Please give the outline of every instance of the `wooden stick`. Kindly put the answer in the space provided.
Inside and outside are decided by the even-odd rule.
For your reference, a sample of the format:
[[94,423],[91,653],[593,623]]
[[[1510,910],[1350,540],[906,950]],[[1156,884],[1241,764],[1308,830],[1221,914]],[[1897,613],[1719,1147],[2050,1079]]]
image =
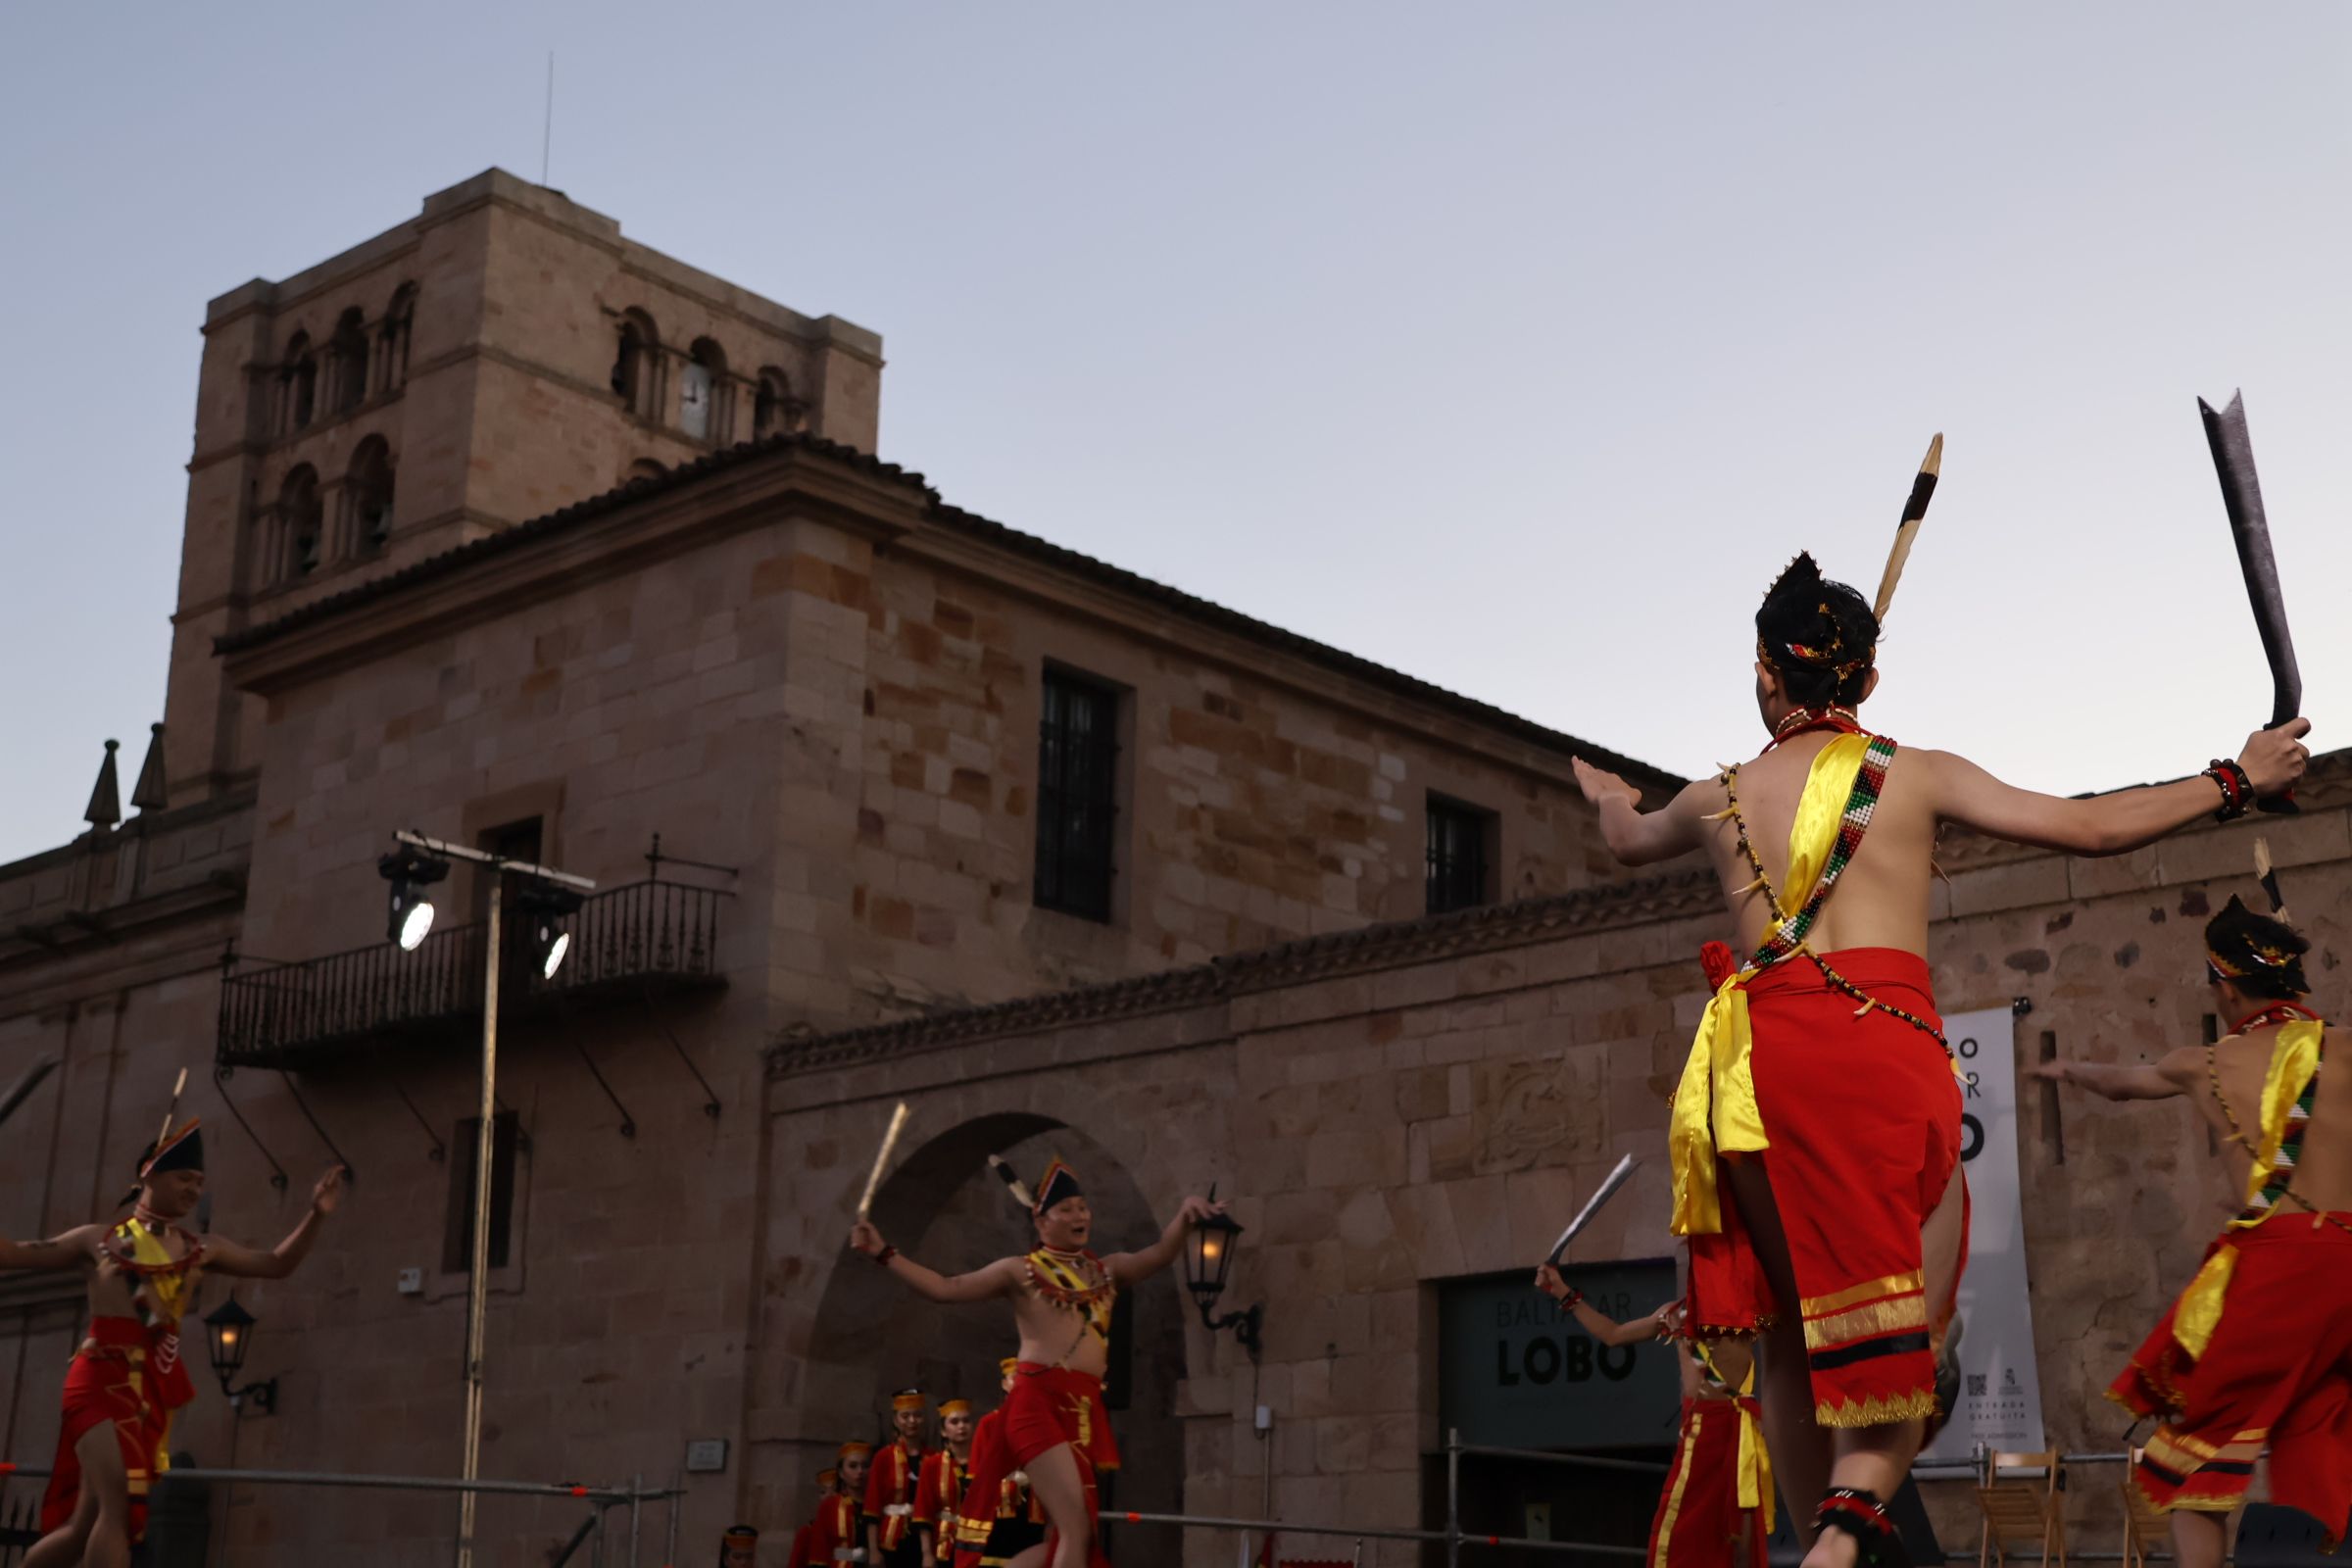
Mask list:
[[861,1222],[868,1218],[872,1202],[885,1170],[909,1115],[909,1107],[902,1100],[896,1106],[857,1208],[857,1217]]
[[156,1147],[159,1151],[171,1130],[177,1101],[183,1093],[189,1071],[184,1067],[179,1070],[163,1122],[156,1139]]
[[1938,479],[1943,437],[1939,431],[1933,438],[1905,506],[1895,541],[1883,573],[1874,604],[1874,616],[1883,623]]

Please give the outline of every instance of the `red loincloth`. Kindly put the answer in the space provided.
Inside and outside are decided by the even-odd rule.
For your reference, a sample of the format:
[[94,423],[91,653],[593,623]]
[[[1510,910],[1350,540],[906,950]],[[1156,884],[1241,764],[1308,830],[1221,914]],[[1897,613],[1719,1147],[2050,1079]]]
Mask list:
[[[1025,1469],[1048,1450],[1066,1444],[1078,1461],[1090,1520],[1098,1522],[1091,1552],[1094,1568],[1108,1568],[1100,1536],[1097,1473],[1117,1468],[1118,1455],[1099,1377],[1024,1360],[1016,1363],[1014,1385],[1001,1410],[1002,1452],[1012,1461],[1012,1467]],[[970,1494],[984,1498],[995,1493],[996,1478],[984,1480],[979,1443],[976,1431]]]
[[2133,1469],[2133,1483],[2154,1507],[2228,1512],[2243,1501],[2257,1457],[2269,1446],[2271,1499],[2318,1518],[2333,1550],[2352,1515],[2352,1212],[2327,1216],[2330,1223],[2289,1209],[2223,1239],[2237,1250],[2221,1316],[2202,1356],[2193,1358],[2175,1337],[2176,1300],[2107,1393],[2139,1415],[2163,1419]]
[[[1738,1502],[1740,1413],[1737,1399],[1685,1398],[1679,1438],[1651,1530],[1646,1557],[1647,1568],[1723,1568],[1736,1562],[1742,1568],[1766,1568],[1766,1530],[1756,1510],[1741,1509]],[[1739,1538],[1743,1525],[1747,1531],[1746,1550],[1740,1553]]]
[[[1755,1098],[1770,1148],[1736,1157],[1760,1160],[1772,1190],[1800,1299],[1817,1422],[1832,1426],[1871,1426],[1934,1414],[1935,1348],[1952,1314],[1953,1297],[1932,1305],[1925,1298],[1921,1230],[1959,1167],[1962,1095],[1949,1058],[1935,1038],[1880,1007],[1855,1017],[1861,1003],[1829,985],[1812,959],[1800,954],[1762,971],[1746,984]],[[1755,1332],[1784,1307],[1774,1300],[1737,1211],[1728,1180],[1721,1183],[1723,1230],[1690,1236],[1690,1325],[1701,1337]],[[1898,949],[1854,949],[1823,955],[1824,960],[1868,996],[1939,1026],[1926,961]],[[1966,1259],[1965,1217],[1959,1257]]]
[[1044,1514],[1031,1490],[1015,1477],[1022,1469],[1004,1435],[1004,1410],[1001,1407],[982,1416],[974,1430],[967,1480],[959,1503],[956,1534],[956,1568],[996,1568],[1043,1537]]
[[143,1540],[149,1489],[168,1467],[167,1445],[172,1412],[193,1397],[194,1388],[179,1358],[177,1332],[167,1329],[151,1330],[132,1318],[93,1316],[87,1337],[73,1358],[64,1387],[63,1417],[56,1458],[40,1511],[40,1529],[45,1533],[64,1527],[74,1515],[81,1491],[81,1467],[75,1445],[101,1423],[113,1424],[127,1482],[129,1538],[134,1544]]

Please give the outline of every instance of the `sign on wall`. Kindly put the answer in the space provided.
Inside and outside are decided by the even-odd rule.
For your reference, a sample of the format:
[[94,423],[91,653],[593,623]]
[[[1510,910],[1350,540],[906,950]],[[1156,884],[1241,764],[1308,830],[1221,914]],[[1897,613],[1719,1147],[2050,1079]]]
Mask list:
[[1921,1459],[1967,1460],[1978,1444],[2007,1451],[2039,1451],[2044,1440],[2023,1233],[2013,1013],[2008,1006],[1946,1016],[1944,1031],[1964,1077],[1963,1158],[1973,1203],[1968,1263],[1958,1298],[1961,1331],[1958,1358],[1961,1380],[1957,1411]]
[[[1577,1325],[1573,1316],[1532,1287],[1533,1261],[1524,1271],[1441,1284],[1440,1426],[1458,1429],[1465,1443],[1536,1449],[1585,1449],[1671,1444],[1679,1415],[1680,1384],[1673,1347],[1651,1340],[1632,1347],[1602,1347]],[[1676,1298],[1678,1277],[1671,1258],[1569,1265],[1562,1272],[1599,1311],[1622,1322],[1642,1316]]]

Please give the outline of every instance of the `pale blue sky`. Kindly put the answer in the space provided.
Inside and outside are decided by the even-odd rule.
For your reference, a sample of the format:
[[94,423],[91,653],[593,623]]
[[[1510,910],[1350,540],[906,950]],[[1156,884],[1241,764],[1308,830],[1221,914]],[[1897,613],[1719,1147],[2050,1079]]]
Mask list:
[[652,245],[811,314],[840,313],[886,337],[882,449],[971,509],[1671,768],[1690,772],[1753,749],[1748,620],[1764,583],[1800,545],[1868,590],[1928,434],[1947,431],[1946,479],[1892,617],[1875,720],[1902,740],[1962,750],[2023,782],[2070,791],[2192,771],[2266,715],[2269,691],[2192,400],[2245,387],[2321,747],[2352,744],[2352,539],[2339,466],[2352,424],[2352,10],[2339,6],[1004,5],[1005,4],[11,7],[0,24],[0,286],[14,304],[0,422],[7,472],[0,664],[11,671],[0,859],[72,837],[107,736],[124,740],[124,791],[161,704],[204,301],[253,275],[284,276],[412,215],[423,195],[495,165],[537,175],[546,50],[559,54],[552,182]]

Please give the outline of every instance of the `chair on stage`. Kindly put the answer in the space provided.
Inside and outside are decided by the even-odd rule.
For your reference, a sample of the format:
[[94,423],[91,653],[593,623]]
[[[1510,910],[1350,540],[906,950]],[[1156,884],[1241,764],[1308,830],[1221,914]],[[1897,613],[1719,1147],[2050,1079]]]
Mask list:
[[2066,1549],[2063,1514],[2064,1472],[2056,1449],[2032,1453],[1989,1451],[1983,1460],[1977,1494],[1984,1519],[1979,1562],[2003,1568],[2010,1545],[2029,1546],[2037,1543],[2041,1561],[2055,1568],[2065,1568]]
[[2124,1501],[2126,1522],[2122,1555],[2125,1568],[2143,1568],[2150,1548],[2169,1550],[2169,1526],[2166,1514],[2151,1505],[2132,1480],[2132,1471],[2136,1468],[2144,1449],[2134,1446],[2129,1450],[2127,1470],[2119,1489]]

